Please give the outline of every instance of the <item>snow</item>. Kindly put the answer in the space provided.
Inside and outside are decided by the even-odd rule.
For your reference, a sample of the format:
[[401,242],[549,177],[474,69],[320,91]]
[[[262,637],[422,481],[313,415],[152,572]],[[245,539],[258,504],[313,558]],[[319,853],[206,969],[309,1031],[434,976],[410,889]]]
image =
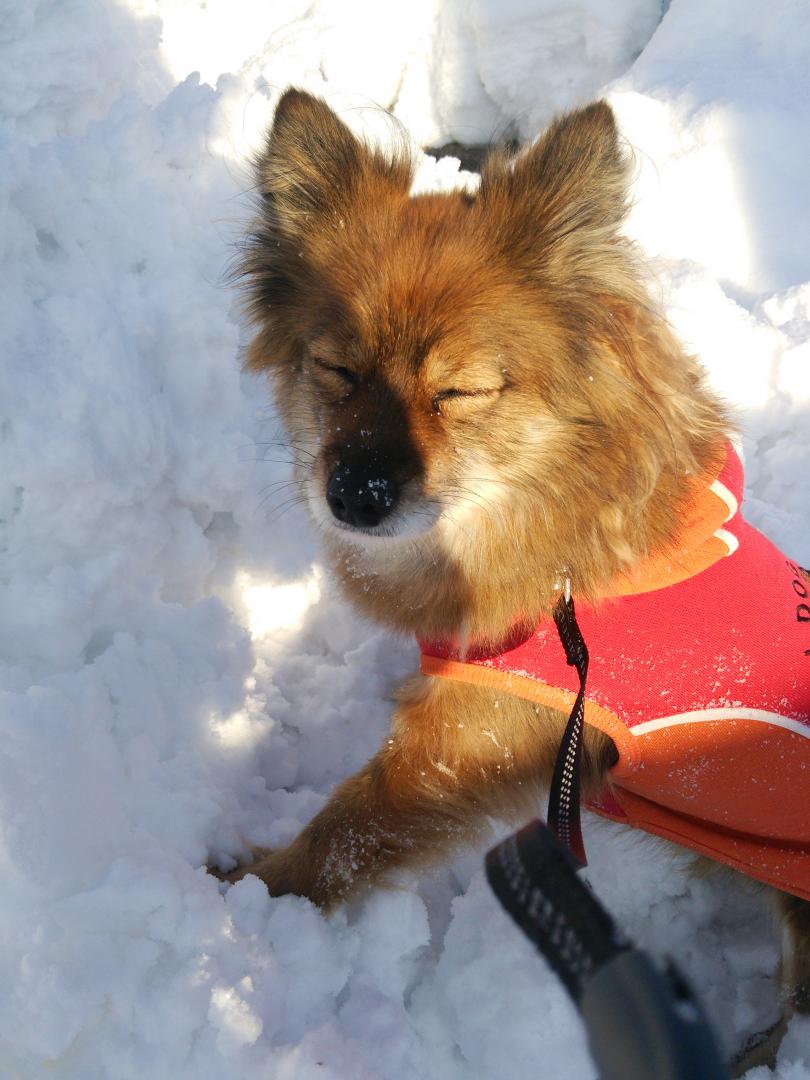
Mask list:
[[[301,898],[273,899],[250,877],[223,894],[203,864],[239,855],[243,842],[282,844],[317,810],[336,781],[358,767],[385,736],[390,688],[414,666],[415,646],[373,630],[334,596],[304,511],[289,503],[287,456],[261,382],[238,371],[244,336],[236,295],[225,283],[229,258],[248,217],[246,153],[257,141],[281,89],[290,81],[324,94],[358,128],[384,137],[390,125],[373,106],[388,106],[423,145],[487,140],[495,131],[532,135],[555,110],[606,92],[638,157],[631,231],[655,262],[656,286],[674,323],[739,412],[748,462],[748,515],[800,563],[810,564],[810,345],[810,236],[806,175],[810,127],[810,23],[803,0],[771,0],[765,20],[757,0],[673,0],[662,20],[658,0],[399,0],[389,3],[228,0],[4,0],[0,94],[3,378],[0,399],[0,972],[0,1076],[64,1080],[314,1078],[521,1078],[541,1071],[557,1080],[592,1080],[579,1023],[559,986],[498,908],[483,879],[480,851],[325,918]],[[592,820],[586,826],[592,881],[629,933],[658,954],[673,953],[699,989],[729,1048],[773,1018],[777,936],[758,897],[721,874],[695,878],[653,841]],[[782,1049],[777,1080],[810,1079],[810,1025],[794,1020]],[[451,159],[423,159],[421,188],[474,184]]]

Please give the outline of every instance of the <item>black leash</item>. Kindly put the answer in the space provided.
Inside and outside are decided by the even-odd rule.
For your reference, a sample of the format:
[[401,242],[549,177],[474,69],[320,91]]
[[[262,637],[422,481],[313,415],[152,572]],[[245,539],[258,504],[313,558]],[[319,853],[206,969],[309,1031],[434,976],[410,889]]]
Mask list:
[[580,820],[580,781],[584,716],[585,690],[589,658],[588,650],[576,619],[573,599],[570,594],[570,588],[567,583],[565,590],[558,600],[553,613],[554,621],[566,654],[567,664],[575,667],[579,676],[579,692],[567,722],[558,753],[550,788],[547,816],[548,825],[563,844],[570,849],[582,866],[587,865]]
[[568,582],[552,614],[569,665],[577,669],[580,687],[560,744],[550,789],[547,826],[537,819],[496,846],[486,856],[487,879],[504,908],[549,963],[566,988],[584,1021],[591,1053],[602,1080],[729,1080],[716,1040],[697,999],[672,962],[661,970],[626,938],[577,872],[586,864],[580,819],[580,780],[588,651],[576,619]]

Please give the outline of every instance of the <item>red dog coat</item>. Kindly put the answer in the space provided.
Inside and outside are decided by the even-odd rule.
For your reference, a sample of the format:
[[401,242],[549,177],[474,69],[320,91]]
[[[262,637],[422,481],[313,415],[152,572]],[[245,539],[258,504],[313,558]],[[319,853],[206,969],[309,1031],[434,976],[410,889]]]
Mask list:
[[[728,445],[722,468],[698,482],[686,507],[676,549],[655,556],[616,583],[596,606],[577,601],[577,619],[590,653],[585,720],[610,735],[620,757],[611,772],[612,783],[589,808],[600,814],[677,842],[779,888],[810,901],[810,585],[801,570],[741,517],[743,470],[736,452]],[[576,672],[568,666],[554,623],[549,616],[528,638],[498,651],[468,650],[466,657],[442,643],[421,643],[423,673],[485,685],[570,713],[576,694]]]

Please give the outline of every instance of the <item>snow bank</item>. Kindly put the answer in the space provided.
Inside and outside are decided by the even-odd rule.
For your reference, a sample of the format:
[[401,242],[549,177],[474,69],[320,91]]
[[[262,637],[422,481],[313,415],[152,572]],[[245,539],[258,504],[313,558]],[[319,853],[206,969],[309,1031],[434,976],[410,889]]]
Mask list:
[[[532,138],[557,110],[589,100],[608,80],[623,72],[641,51],[660,20],[661,0],[576,0],[564,4],[557,0],[418,0],[380,4],[370,0],[318,0],[313,4],[292,0],[268,4],[251,0],[210,0],[203,6],[188,0],[162,0],[158,5],[164,28],[162,54],[177,79],[196,69],[213,85],[220,74],[242,68],[259,100],[239,99],[243,114],[236,126],[254,131],[255,118],[263,113],[261,99],[293,83],[328,96],[333,103],[360,113],[359,124],[369,123],[368,113],[380,107],[390,110],[424,147],[454,140],[476,144],[513,132]],[[145,12],[154,8],[147,0],[136,0]]]
[[[203,862],[239,853],[240,838],[280,844],[318,809],[333,784],[367,758],[385,731],[390,687],[413,666],[415,650],[358,621],[331,594],[308,523],[288,499],[286,454],[261,383],[239,374],[240,325],[234,295],[222,285],[232,245],[247,219],[245,158],[288,81],[325,93],[361,129],[381,128],[372,102],[390,106],[424,144],[487,139],[493,131],[533,132],[554,110],[607,89],[640,162],[632,231],[657,263],[659,287],[673,319],[740,413],[748,456],[750,515],[807,565],[810,293],[804,172],[810,107],[805,74],[810,28],[799,1],[774,0],[765,23],[754,0],[674,0],[663,21],[653,0],[364,4],[167,0],[38,0],[26,5],[5,2],[0,72],[3,388],[0,404],[0,854],[4,886],[0,900],[0,1075],[78,1080],[142,1078],[522,1078],[541,1070],[558,1080],[591,1078],[577,1020],[557,984],[503,916],[483,883],[479,853],[325,920],[303,899],[273,899],[251,878],[222,895]],[[655,950],[676,952],[732,1045],[771,1018],[777,939],[757,901],[721,878],[693,879],[652,841],[591,821],[592,880],[630,932]],[[780,1080],[810,1078],[807,1023],[794,1022],[781,1055]],[[455,162],[424,160],[419,183],[443,188],[461,181]]]

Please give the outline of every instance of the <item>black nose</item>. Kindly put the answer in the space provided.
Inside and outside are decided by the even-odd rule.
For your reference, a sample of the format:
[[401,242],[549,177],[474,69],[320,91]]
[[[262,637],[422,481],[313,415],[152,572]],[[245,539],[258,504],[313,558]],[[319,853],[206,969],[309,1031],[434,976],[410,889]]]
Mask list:
[[398,487],[392,478],[380,475],[380,470],[366,470],[361,467],[339,464],[333,471],[327,483],[326,500],[333,514],[339,521],[352,526],[375,527],[394,509],[398,500]]

